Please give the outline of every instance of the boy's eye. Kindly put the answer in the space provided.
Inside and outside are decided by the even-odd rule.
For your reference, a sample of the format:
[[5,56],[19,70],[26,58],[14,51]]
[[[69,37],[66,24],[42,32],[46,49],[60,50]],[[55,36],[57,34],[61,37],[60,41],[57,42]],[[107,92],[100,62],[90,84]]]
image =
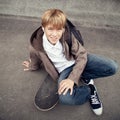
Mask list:
[[56,29],[58,30],[62,30],[62,28],[58,28],[60,29]]
[[48,30],[53,30],[53,28],[48,28]]

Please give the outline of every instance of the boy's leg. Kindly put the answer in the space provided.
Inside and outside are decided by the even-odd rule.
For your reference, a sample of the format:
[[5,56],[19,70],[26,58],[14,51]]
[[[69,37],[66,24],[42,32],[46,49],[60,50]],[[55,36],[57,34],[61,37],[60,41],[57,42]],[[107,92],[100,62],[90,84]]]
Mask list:
[[[90,83],[89,85],[83,86],[77,87],[79,86],[74,86],[73,93],[74,94],[70,95],[70,91],[68,91],[66,95],[59,95],[59,99],[60,103],[67,105],[80,105],[84,103],[89,100],[92,108],[95,114],[97,115],[101,115],[102,114],[102,110],[101,101],[100,103],[99,98],[96,91],[96,88]],[[58,85],[59,87],[59,83],[63,80],[66,79],[72,70],[73,66],[70,67],[66,69],[61,73],[59,78],[58,81]],[[94,94],[95,92],[95,96]]]
[[[90,102],[91,106],[93,110],[96,115],[101,115],[102,113],[102,104],[99,99],[95,86],[91,84],[91,81],[89,85],[88,83],[88,86],[84,86],[80,87],[74,86],[73,94],[71,96],[69,91],[66,95],[59,95],[59,99],[60,103],[71,105],[79,105],[85,103],[88,99]],[[113,60],[102,58],[101,56],[97,56],[92,54],[89,54],[88,57],[88,61],[84,71],[81,77],[88,80],[101,77],[109,76],[115,74],[115,73],[117,70],[117,65]],[[58,81],[58,85],[62,80],[66,79],[72,70],[73,66],[72,66],[67,69],[66,69],[61,73],[59,78]]]
[[[90,90],[89,86],[85,85],[87,86],[81,86],[79,87],[75,85],[74,84],[73,93],[74,94],[70,95],[70,91],[67,92],[66,95],[61,95],[63,94],[59,95],[59,102],[66,105],[80,105],[84,103],[89,100],[90,96]],[[63,80],[66,79],[72,70],[73,66],[72,66],[68,68],[63,71],[60,75],[58,81],[58,85],[59,87],[59,83]]]
[[116,73],[116,72],[118,68],[118,66],[116,62],[110,59],[100,56],[93,54],[88,54],[88,60],[85,68],[83,72],[81,77],[84,79],[88,79],[87,80],[98,78],[101,77],[105,77],[110,76]]
[[88,54],[88,60],[85,68],[82,74],[81,78],[82,78],[84,82],[88,84],[91,90],[90,101],[89,99],[90,103],[90,104],[93,110],[96,115],[101,115],[103,110],[102,104],[100,100],[99,99],[99,98],[96,87],[93,85],[90,84],[93,83],[91,79],[95,79],[96,78],[109,76],[115,74],[118,68],[118,67],[115,61],[111,60],[112,59],[104,58],[104,57],[92,54]]

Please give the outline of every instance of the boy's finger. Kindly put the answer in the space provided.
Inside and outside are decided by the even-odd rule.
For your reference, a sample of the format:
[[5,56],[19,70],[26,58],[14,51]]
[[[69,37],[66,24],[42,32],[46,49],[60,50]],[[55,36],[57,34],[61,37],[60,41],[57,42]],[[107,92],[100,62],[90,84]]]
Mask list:
[[29,67],[29,63],[25,61],[21,64],[24,66]]
[[71,90],[70,88],[70,95],[72,95],[73,91],[73,87]]
[[66,88],[64,92],[63,91],[63,95],[66,95],[67,91],[68,93],[69,88]]
[[27,68],[25,68],[24,71],[29,71],[29,69]]

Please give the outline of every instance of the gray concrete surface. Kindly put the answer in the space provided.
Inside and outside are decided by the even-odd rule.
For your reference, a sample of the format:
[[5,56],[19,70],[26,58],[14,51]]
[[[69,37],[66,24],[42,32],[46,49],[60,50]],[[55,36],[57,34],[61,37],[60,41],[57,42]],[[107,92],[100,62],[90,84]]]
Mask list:
[[41,14],[47,9],[54,8],[58,8],[64,11],[69,17],[71,19],[75,21],[78,20],[81,25],[88,26],[97,26],[102,27],[100,26],[119,27],[120,29],[120,0],[0,0],[0,14],[9,15],[21,16],[36,17],[40,18]]
[[[29,39],[31,34],[41,23],[33,19],[25,19],[18,17],[12,17],[0,16],[0,120],[120,120],[120,69],[116,75],[110,77],[97,79],[95,82],[96,86],[97,86],[100,97],[103,103],[104,109],[103,115],[99,117],[95,115],[91,110],[88,102],[83,105],[79,106],[65,106],[58,104],[53,110],[46,112],[42,112],[36,109],[34,105],[34,97],[37,91],[46,75],[45,71],[41,70],[34,72],[23,72],[23,66],[21,65],[23,61],[29,58],[29,53],[28,49]],[[103,55],[111,58],[116,60],[120,65],[120,29],[107,29],[80,27],[79,28],[81,31],[85,44],[86,49],[90,52]]]

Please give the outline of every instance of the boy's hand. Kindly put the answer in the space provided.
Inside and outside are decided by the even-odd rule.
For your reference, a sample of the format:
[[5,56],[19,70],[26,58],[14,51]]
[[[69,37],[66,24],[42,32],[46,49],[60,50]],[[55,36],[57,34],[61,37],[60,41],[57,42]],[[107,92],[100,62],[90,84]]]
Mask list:
[[63,93],[64,96],[68,91],[69,89],[70,91],[70,95],[72,95],[73,91],[74,81],[73,81],[69,79],[64,79],[66,80],[62,80],[59,85],[59,88],[58,93],[61,94]]
[[25,61],[21,64],[27,68],[24,68],[24,71],[26,71],[30,70],[29,67],[31,60],[29,58],[29,61]]

